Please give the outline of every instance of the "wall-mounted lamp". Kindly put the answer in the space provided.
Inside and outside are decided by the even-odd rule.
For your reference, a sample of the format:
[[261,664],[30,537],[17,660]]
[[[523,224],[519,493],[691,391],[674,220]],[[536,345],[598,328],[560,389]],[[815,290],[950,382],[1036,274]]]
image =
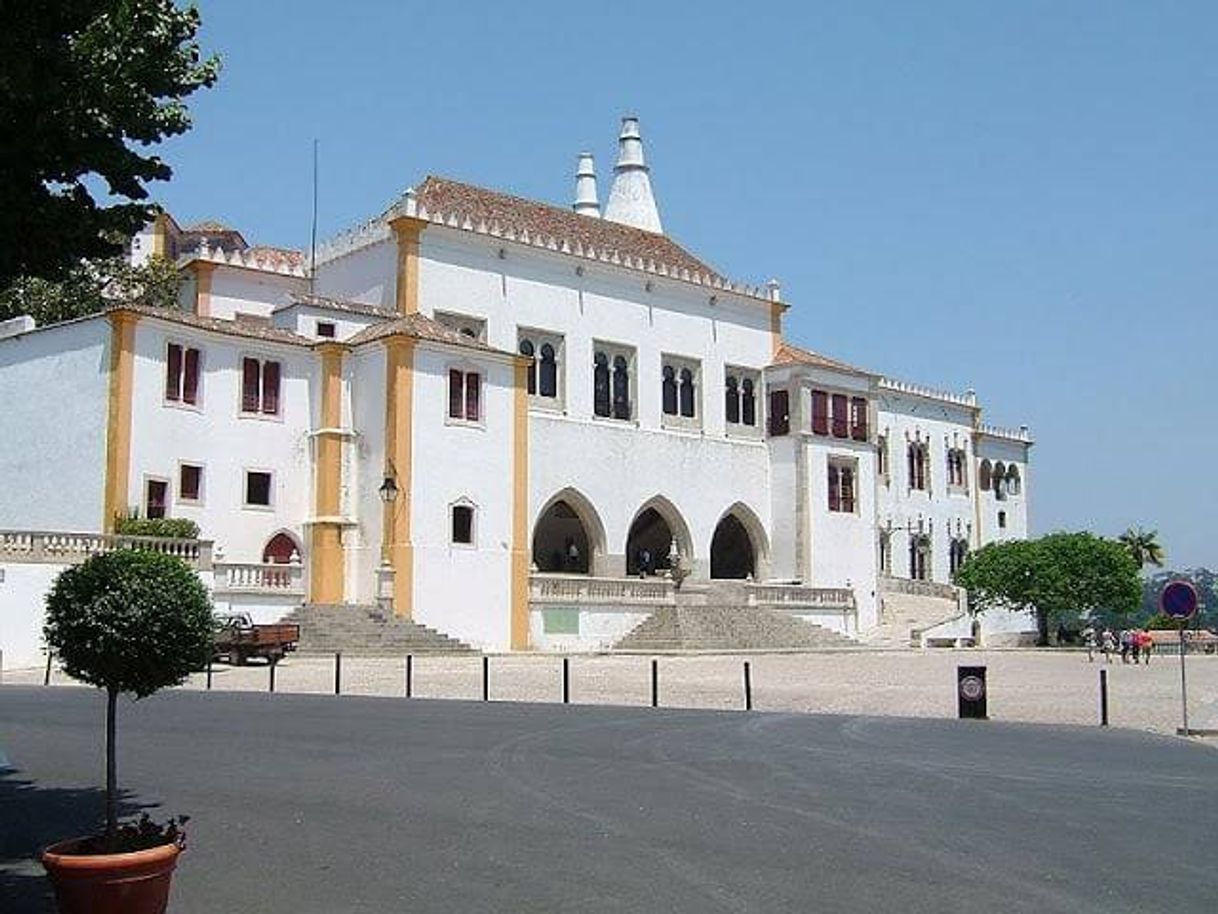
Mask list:
[[399,490],[394,476],[386,476],[378,491],[381,499],[386,504],[391,504],[396,500]]

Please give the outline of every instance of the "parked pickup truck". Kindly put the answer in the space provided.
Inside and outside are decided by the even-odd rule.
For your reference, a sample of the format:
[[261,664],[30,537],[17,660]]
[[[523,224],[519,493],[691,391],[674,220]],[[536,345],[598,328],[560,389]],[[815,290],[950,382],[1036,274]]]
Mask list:
[[247,613],[220,615],[214,641],[214,658],[223,658],[233,665],[244,665],[250,657],[261,657],[272,663],[277,662],[286,654],[295,650],[299,639],[299,625],[290,623],[255,624]]

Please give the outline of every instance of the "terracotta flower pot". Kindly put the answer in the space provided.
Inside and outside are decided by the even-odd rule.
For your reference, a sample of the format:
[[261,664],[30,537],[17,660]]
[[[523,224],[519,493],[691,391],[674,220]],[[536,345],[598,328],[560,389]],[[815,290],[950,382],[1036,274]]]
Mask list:
[[42,862],[52,883],[61,914],[164,914],[167,907],[172,874],[182,849],[172,843],[134,852],[110,854],[79,854],[76,849],[87,839],[77,838],[51,845],[42,853]]

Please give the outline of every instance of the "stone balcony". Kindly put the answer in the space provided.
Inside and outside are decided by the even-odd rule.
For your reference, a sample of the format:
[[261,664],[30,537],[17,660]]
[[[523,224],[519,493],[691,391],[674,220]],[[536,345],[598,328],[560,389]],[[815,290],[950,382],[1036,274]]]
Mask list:
[[276,564],[263,563],[217,562],[214,565],[214,580],[213,591],[218,595],[267,595],[289,597],[303,600],[306,594],[305,578],[303,565],[299,563]]
[[28,564],[78,564],[93,555],[124,549],[137,549],[171,555],[182,560],[190,567],[198,571],[211,571],[213,567],[213,543],[207,540],[86,533],[17,530],[0,530],[0,561]]

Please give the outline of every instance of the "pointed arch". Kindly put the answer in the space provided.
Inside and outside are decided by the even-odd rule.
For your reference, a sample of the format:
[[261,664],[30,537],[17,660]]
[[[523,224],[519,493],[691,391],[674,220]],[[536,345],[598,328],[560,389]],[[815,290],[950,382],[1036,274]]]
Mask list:
[[303,549],[300,539],[290,531],[285,529],[280,529],[271,535],[266,542],[262,552],[262,563],[287,564],[293,561],[291,556],[295,556],[295,563],[302,563]]
[[[641,571],[648,573],[669,567],[668,554],[671,542],[675,542],[678,552],[687,566],[692,568],[695,554],[693,540],[687,523],[678,508],[665,496],[657,494],[643,503],[635,513],[628,530],[625,551],[627,573],[632,575]],[[640,569],[640,554],[644,549],[648,554],[647,569]]]
[[[533,564],[540,570],[552,572],[570,571],[588,574],[602,573],[606,552],[606,532],[599,514],[589,499],[573,487],[566,487],[552,495],[544,504],[533,521],[532,546]],[[577,521],[577,526],[560,522],[565,519]],[[570,551],[573,543],[576,550]]]
[[751,548],[750,574],[756,580],[763,580],[768,577],[769,561],[769,541],[765,528],[757,514],[747,504],[738,501],[727,508],[721,515],[716,524],[711,546],[711,577],[741,577],[734,573],[718,573],[724,564],[735,566],[736,562],[730,561],[717,561],[716,559],[726,560],[730,557],[716,555],[716,546],[724,546],[723,539],[728,533],[727,526],[733,522],[742,528],[748,539],[748,544]]

